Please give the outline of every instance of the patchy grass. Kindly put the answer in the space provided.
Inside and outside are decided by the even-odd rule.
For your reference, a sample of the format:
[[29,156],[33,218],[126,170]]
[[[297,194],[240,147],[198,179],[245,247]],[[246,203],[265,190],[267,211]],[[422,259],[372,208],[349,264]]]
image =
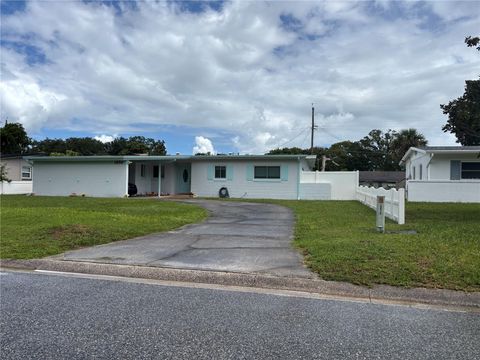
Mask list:
[[305,259],[308,266],[326,280],[348,281],[352,283],[368,285],[377,284],[386,284],[398,286],[422,286],[474,291],[480,291],[480,204],[453,204],[407,203],[406,225],[399,225],[387,220],[387,230],[414,229],[418,234],[380,234],[375,231],[375,212],[358,202],[282,201],[275,202],[292,208],[296,215],[295,245],[305,253]]
[[406,225],[399,225],[387,219],[386,230],[416,230],[418,234],[380,234],[375,231],[375,211],[355,201],[293,201],[259,200],[292,208],[296,216],[295,244],[304,254],[306,264],[322,278],[326,280],[343,281],[361,285],[387,284],[392,286],[443,288],[471,291],[480,291],[480,204],[434,203],[407,203]]
[[192,205],[148,199],[115,199],[71,197],[33,197],[5,195],[0,197],[0,258],[9,258],[20,259],[37,258],[60,253],[72,249],[126,239],[151,233],[171,230],[189,223],[199,222],[207,216],[207,212],[203,209]]

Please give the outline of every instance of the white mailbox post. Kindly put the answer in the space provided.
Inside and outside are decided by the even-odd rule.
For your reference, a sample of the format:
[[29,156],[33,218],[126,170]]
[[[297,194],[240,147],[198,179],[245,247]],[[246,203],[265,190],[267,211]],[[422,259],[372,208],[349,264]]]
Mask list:
[[385,196],[377,196],[376,211],[376,227],[377,231],[383,233],[385,230]]

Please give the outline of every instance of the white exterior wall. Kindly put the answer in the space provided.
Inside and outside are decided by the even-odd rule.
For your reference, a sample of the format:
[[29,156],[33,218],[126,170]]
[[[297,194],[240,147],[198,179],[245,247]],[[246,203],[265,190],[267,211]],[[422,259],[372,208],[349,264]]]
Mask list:
[[[193,161],[191,175],[191,191],[198,196],[205,197],[218,197],[218,192],[221,187],[227,187],[230,197],[235,198],[259,198],[282,199],[297,199],[298,177],[299,162],[295,161],[274,161],[270,160],[266,162],[251,160],[246,161]],[[247,180],[247,165],[262,166],[288,166],[288,180],[284,181],[280,179],[255,179],[251,181]],[[233,167],[233,176],[232,180],[208,180],[208,165],[227,166]]]
[[435,154],[432,159],[430,163],[430,175],[429,180],[450,180],[450,160],[471,161],[480,161],[477,154],[472,153],[470,154],[457,154],[453,155],[445,154]]
[[8,182],[4,181],[6,182],[0,182],[0,194],[27,194],[32,193],[32,181],[14,181]]
[[455,181],[451,180],[446,180],[416,181],[411,180],[407,182],[408,196],[408,200],[412,202],[465,202],[480,203],[480,180],[459,180]]
[[405,172],[406,179],[414,179],[414,172],[413,168],[415,167],[415,179],[420,181],[420,164],[422,167],[422,180],[428,180],[430,175],[429,174],[430,170],[428,165],[430,160],[430,155],[418,152],[415,152],[405,163]]
[[[435,153],[432,158],[430,154],[416,153],[411,156],[406,162],[405,166],[406,174],[406,178],[410,180],[424,180],[424,181],[431,180],[450,180],[450,160],[471,161],[479,161],[477,154],[473,153],[467,154],[445,154]],[[421,164],[423,168],[423,177],[420,179],[420,172],[419,169]],[[413,177],[413,167],[416,167],[416,178]]]
[[[327,171],[323,172],[316,171],[316,172],[307,171],[301,173],[300,186],[301,199],[312,200],[356,200],[356,191],[359,184],[359,176],[358,171],[332,172]],[[326,195],[330,187],[330,196]]]
[[37,195],[56,196],[67,196],[73,193],[78,195],[85,194],[86,196],[101,197],[122,197],[127,194],[128,172],[128,164],[124,162],[118,164],[111,162],[34,162],[33,183],[33,193]]

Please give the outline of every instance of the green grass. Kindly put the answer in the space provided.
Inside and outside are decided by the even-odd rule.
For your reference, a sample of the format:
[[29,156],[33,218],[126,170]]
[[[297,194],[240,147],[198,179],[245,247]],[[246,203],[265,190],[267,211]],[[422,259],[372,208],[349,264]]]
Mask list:
[[324,279],[349,282],[363,285],[384,284],[399,286],[417,286],[474,291],[480,291],[480,204],[457,204],[407,203],[406,224],[401,226],[387,220],[386,230],[414,229],[418,234],[380,234],[375,231],[375,212],[356,201],[267,201],[290,207],[296,214],[295,245],[303,251],[307,265]]
[[157,201],[153,199],[119,199],[68,197],[35,197],[5,195],[0,197],[0,258],[24,259],[37,258],[60,253],[72,249],[126,239],[151,233],[170,230],[190,223],[199,222],[207,216],[207,211],[195,206],[171,202]]

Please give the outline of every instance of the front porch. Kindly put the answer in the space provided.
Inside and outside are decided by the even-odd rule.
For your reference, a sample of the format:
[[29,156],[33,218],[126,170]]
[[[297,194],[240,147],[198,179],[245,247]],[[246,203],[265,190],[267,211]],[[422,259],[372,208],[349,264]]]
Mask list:
[[141,160],[133,160],[129,162],[128,171],[128,184],[135,184],[137,191],[136,196],[166,196],[187,194],[191,194],[191,162],[175,161]]

